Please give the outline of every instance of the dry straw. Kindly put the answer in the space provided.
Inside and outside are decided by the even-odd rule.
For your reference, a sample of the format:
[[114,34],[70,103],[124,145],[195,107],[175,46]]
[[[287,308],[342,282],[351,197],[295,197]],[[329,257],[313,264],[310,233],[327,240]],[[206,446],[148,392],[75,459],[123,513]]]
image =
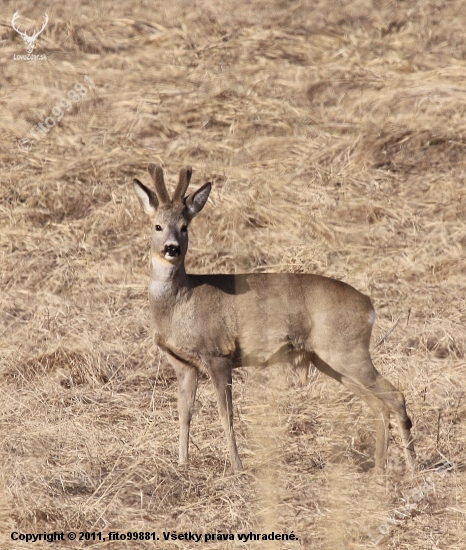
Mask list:
[[[246,472],[232,476],[210,382],[202,379],[194,417],[191,462],[187,468],[177,467],[176,379],[152,344],[146,291],[149,229],[130,186],[133,177],[143,178],[148,162],[162,163],[169,177],[189,163],[194,167],[193,182],[213,181],[212,198],[193,226],[187,269],[201,273],[265,271],[315,272],[342,279],[372,297],[378,313],[373,344],[385,336],[402,312],[411,311],[373,353],[377,368],[407,396],[420,462],[433,470],[440,451],[455,466],[407,519],[380,541],[379,548],[463,548],[465,527],[466,313],[465,67],[464,2],[365,2],[217,2],[125,3],[103,0],[95,4],[60,2],[48,8],[49,23],[36,42],[35,53],[47,54],[47,61],[17,62],[12,56],[24,53],[24,43],[10,26],[11,14],[3,9],[1,74],[0,299],[2,429],[0,519],[3,531],[154,531],[246,533],[267,530],[296,533],[300,541],[284,543],[279,548],[333,549],[369,547],[372,533],[427,474],[403,475],[398,436],[391,442],[387,483],[378,486],[369,474],[374,445],[373,422],[365,406],[331,380],[314,373],[304,389],[286,370],[267,373],[270,400],[258,401],[255,387],[263,382],[252,373],[237,372],[234,382],[236,432]],[[16,145],[87,74],[97,84],[26,154]],[[27,2],[19,6],[21,29],[31,29],[43,19],[43,7]],[[214,543],[210,548],[237,548],[238,543]],[[109,549],[134,548],[130,543],[114,542]],[[192,548],[188,543],[166,543],[167,548]],[[71,548],[69,543],[55,543],[54,548]]]

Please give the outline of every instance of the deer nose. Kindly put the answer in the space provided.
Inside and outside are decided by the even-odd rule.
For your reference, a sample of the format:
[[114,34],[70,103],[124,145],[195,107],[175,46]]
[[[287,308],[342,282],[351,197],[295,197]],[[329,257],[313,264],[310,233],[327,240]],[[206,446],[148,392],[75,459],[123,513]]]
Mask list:
[[181,250],[179,245],[174,245],[170,244],[172,245],[165,245],[164,250],[164,254],[169,257],[174,258],[180,255],[181,254]]

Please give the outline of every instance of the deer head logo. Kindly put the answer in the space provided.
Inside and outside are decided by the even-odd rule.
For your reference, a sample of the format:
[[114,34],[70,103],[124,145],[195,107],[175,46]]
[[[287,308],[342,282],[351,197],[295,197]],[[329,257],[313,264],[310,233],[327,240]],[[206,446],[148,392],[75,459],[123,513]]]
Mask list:
[[48,16],[46,13],[44,16],[44,22],[40,30],[35,32],[31,37],[26,33],[19,30],[16,25],[16,22],[19,16],[19,12],[18,11],[13,15],[11,23],[14,30],[23,38],[28,54],[31,54],[33,50],[35,45],[35,41],[45,28],[48,22]]

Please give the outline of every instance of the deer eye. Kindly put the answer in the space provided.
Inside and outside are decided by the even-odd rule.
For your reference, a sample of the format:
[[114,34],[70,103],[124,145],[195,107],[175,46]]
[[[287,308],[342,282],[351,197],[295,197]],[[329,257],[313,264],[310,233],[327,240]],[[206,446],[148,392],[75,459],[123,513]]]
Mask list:
[[161,226],[157,224],[156,226],[155,224],[155,230],[158,231],[162,231],[162,227]]
[[186,226],[188,225],[184,225],[181,227],[181,231],[185,233],[186,232],[187,232],[188,227]]

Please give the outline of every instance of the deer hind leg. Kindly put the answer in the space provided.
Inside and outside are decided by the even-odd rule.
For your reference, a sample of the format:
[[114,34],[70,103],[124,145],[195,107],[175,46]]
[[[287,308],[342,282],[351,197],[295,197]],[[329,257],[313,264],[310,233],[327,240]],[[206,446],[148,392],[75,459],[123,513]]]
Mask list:
[[408,465],[413,469],[415,457],[414,445],[410,430],[412,425],[407,414],[404,395],[389,382],[381,376],[374,366],[368,353],[365,349],[363,352],[340,354],[331,358],[328,363],[317,354],[313,358],[314,365],[320,370],[343,384],[354,393],[362,398],[372,409],[376,418],[376,442],[375,465],[376,471],[380,472],[385,466],[388,446],[389,424],[390,412],[395,415],[400,432]]
[[373,410],[376,416],[377,433],[375,465],[377,471],[385,466],[388,443],[389,416],[391,412],[395,417],[399,428],[406,459],[408,466],[413,470],[415,459],[414,443],[410,431],[412,424],[407,414],[404,395],[398,390],[376,370],[369,356],[360,361],[346,366],[341,380],[344,385],[363,398]]
[[231,462],[232,469],[236,471],[244,470],[238,452],[233,427],[233,415],[231,362],[221,359],[212,361],[209,369],[209,373],[216,392],[219,414],[222,425],[226,435]]
[[414,469],[416,457],[414,447],[414,442],[411,433],[412,423],[407,413],[406,408],[404,395],[392,385],[389,381],[384,378],[377,372],[377,376],[375,384],[370,388],[376,396],[386,404],[394,414],[399,428],[404,449],[406,461],[410,468]]
[[376,439],[375,462],[375,474],[381,474],[385,468],[387,460],[387,456],[389,432],[390,409],[369,390],[355,383],[351,380],[343,376],[341,381],[345,387],[364,400],[370,407],[374,413],[376,425]]
[[180,431],[179,438],[179,465],[185,465],[188,461],[188,453],[190,425],[193,413],[198,381],[198,373],[195,368],[186,365],[172,357],[168,357],[175,370],[178,381],[178,407]]

